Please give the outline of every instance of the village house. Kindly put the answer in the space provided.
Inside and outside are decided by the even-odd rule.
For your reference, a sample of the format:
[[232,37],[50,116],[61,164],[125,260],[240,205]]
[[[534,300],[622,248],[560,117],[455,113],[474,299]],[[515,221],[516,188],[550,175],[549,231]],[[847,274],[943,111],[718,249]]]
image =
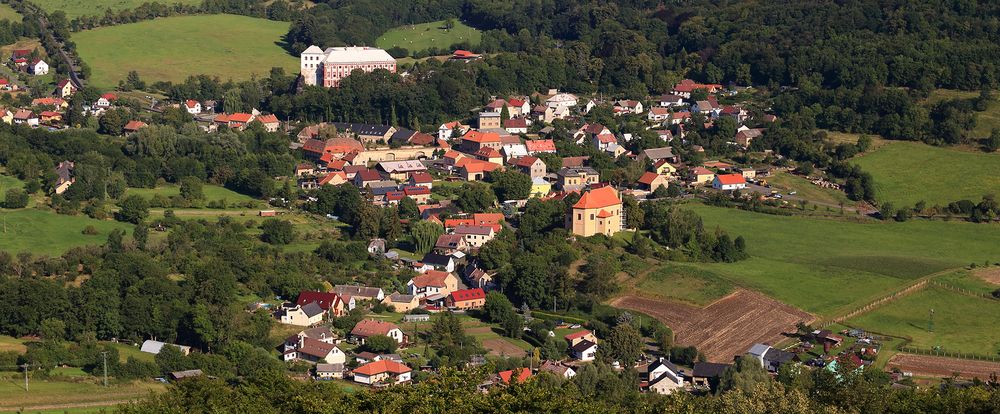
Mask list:
[[595,360],[598,347],[597,343],[587,340],[582,340],[570,347],[570,353],[574,359],[585,362]]
[[555,115],[555,111],[552,107],[545,105],[537,105],[530,111],[530,116],[534,121],[543,123],[547,124],[552,122],[556,119]]
[[315,174],[315,165],[307,163],[300,163],[296,165],[294,170],[294,174],[298,177]]
[[429,296],[438,295],[445,296],[454,291],[458,290],[459,280],[453,273],[435,270],[429,270],[422,274],[414,277],[407,282],[407,290],[408,294],[413,295],[419,298],[425,298]]
[[14,115],[15,114],[8,109],[0,106],[0,120],[5,123],[9,125],[13,125]]
[[745,189],[747,184],[742,174],[721,174],[716,176],[712,183],[714,189],[727,191],[734,190]]
[[255,122],[259,122],[263,127],[265,131],[270,132],[277,132],[280,126],[280,122],[277,117],[273,114],[262,114],[257,116],[254,120]]
[[698,89],[702,89],[712,95],[722,89],[722,85],[718,84],[701,84],[689,79],[684,79],[673,88],[673,94],[681,96],[686,99],[691,98],[691,93]]
[[14,125],[27,125],[33,127],[37,127],[39,124],[39,120],[38,116],[34,114],[31,110],[23,109],[19,109],[14,115],[13,120]]
[[542,153],[555,154],[557,151],[554,140],[550,139],[539,139],[535,140],[526,140],[524,144],[529,155],[536,155]]
[[662,160],[672,163],[679,163],[679,157],[674,154],[671,147],[662,147],[660,148],[652,148],[643,150],[639,155],[637,159],[638,161],[642,161],[648,158],[652,164]]
[[463,135],[460,145],[465,152],[472,154],[484,147],[488,147],[499,150],[501,148],[502,144],[499,134],[491,132],[483,132],[471,130],[464,135]]
[[677,112],[671,113],[670,122],[671,125],[680,125],[691,121],[692,117],[690,111],[681,111]]
[[412,369],[400,363],[389,360],[380,360],[365,364],[353,370],[354,381],[358,383],[369,385],[393,385],[405,383],[411,381],[411,373]]
[[528,156],[529,154],[525,145],[519,142],[515,143],[504,143],[500,151],[504,158],[508,162],[512,159]]
[[118,98],[115,94],[111,93],[106,93],[101,95],[93,105],[98,108],[104,109],[108,108],[112,106],[114,102],[118,100]]
[[555,109],[568,109],[577,106],[578,102],[577,96],[567,93],[560,93],[555,89],[550,89],[547,94],[548,97],[545,100],[545,104],[549,107]]
[[349,181],[346,175],[343,171],[338,171],[326,174],[317,181],[317,186],[330,185],[338,185],[343,184]]
[[398,326],[393,323],[385,321],[370,319],[363,319],[357,323],[351,332],[351,336],[358,340],[363,345],[366,339],[373,336],[387,336],[397,341],[401,345],[405,344],[407,337]]
[[311,303],[315,303],[324,311],[329,313],[333,316],[337,317],[345,315],[351,308],[347,302],[336,293],[331,292],[309,291],[301,291],[297,299],[296,304],[300,306],[304,306]]
[[769,372],[776,373],[781,365],[790,362],[795,358],[795,354],[771,347],[769,345],[757,343],[752,346],[747,352],[746,356],[755,359]]
[[201,103],[195,100],[189,100],[184,101],[184,107],[186,111],[190,114],[195,115],[202,113],[202,107]]
[[488,147],[481,148],[473,154],[479,160],[499,165],[503,163],[503,156],[497,149]]
[[467,181],[479,181],[484,179],[488,173],[496,170],[502,168],[502,164],[470,158],[465,158],[459,161],[457,175]]
[[732,105],[724,105],[719,112],[719,117],[728,117],[732,118],[739,124],[745,122],[748,117],[748,112],[741,107],[736,106]]
[[445,303],[448,308],[459,310],[481,309],[485,304],[485,300],[486,296],[484,290],[480,288],[457,290],[449,294],[446,299]]
[[450,255],[456,252],[469,252],[469,245],[466,241],[464,236],[459,234],[443,234],[437,238],[434,249],[438,253],[444,255]]
[[280,323],[289,325],[302,326],[312,326],[322,322],[327,312],[320,307],[317,303],[312,302],[305,305],[301,305],[289,303],[283,304],[275,314]]
[[613,115],[630,114],[641,114],[644,110],[642,103],[638,101],[634,100],[619,100],[614,103],[613,110]]
[[308,158],[325,162],[329,162],[338,159],[344,158],[345,155],[356,151],[359,152],[364,150],[364,146],[358,141],[352,138],[342,136],[331,138],[325,140],[309,139],[303,143],[302,149]]
[[582,341],[588,341],[596,343],[597,339],[595,335],[589,330],[582,330],[576,332],[565,335],[564,338],[567,342],[570,347],[574,346]]
[[283,354],[283,359],[285,362],[298,361],[303,361],[315,364],[317,363],[336,364],[343,365],[346,361],[346,354],[334,343],[308,337],[298,336],[298,341],[291,346],[286,342]]
[[691,169],[692,183],[694,185],[700,185],[710,183],[712,182],[715,175],[712,171],[700,166]]
[[405,313],[411,311],[419,306],[419,301],[416,295],[409,295],[395,292],[383,298],[382,303],[385,305],[391,305],[395,313]]
[[590,140],[599,135],[612,134],[611,130],[600,124],[594,123],[596,124],[585,124],[574,133],[573,137],[576,141],[577,144],[582,144],[588,140]]
[[436,270],[447,272],[454,272],[456,264],[454,257],[450,255],[442,255],[432,252],[424,255],[419,266],[414,269],[420,273]]
[[564,379],[570,379],[576,375],[576,371],[571,367],[555,361],[544,361],[539,368],[539,372],[547,372],[551,373],[557,377]]
[[657,105],[660,107],[672,107],[683,106],[685,97],[679,95],[671,94],[665,94],[657,98]]
[[479,112],[477,119],[477,129],[482,130],[499,129],[502,127],[501,112]]
[[663,395],[668,395],[678,390],[682,390],[684,386],[684,380],[679,368],[675,365],[663,358],[661,358],[648,366],[647,371],[647,386],[649,391]]
[[585,192],[573,207],[570,219],[570,228],[573,234],[580,236],[587,237],[599,234],[610,236],[623,229],[622,210],[622,203],[616,191],[610,185]]
[[735,142],[739,145],[744,148],[748,148],[754,139],[758,138],[763,135],[763,129],[757,128],[750,129],[752,128],[741,127],[738,131],[735,136]]
[[727,364],[706,362],[696,362],[693,367],[691,378],[691,383],[696,386],[707,388],[711,389],[713,391],[717,388],[721,374],[731,365]]
[[388,144],[390,138],[397,130],[395,127],[386,125],[354,123],[336,122],[330,124],[338,131],[349,136],[354,136],[361,142],[365,144]]
[[342,379],[344,376],[344,364],[331,364],[319,363],[314,367],[316,379],[321,380],[325,380]]
[[76,86],[68,79],[62,79],[57,85],[54,94],[62,98],[67,98],[74,94],[77,90]]
[[76,182],[73,173],[76,165],[71,161],[67,161],[63,161],[58,164],[55,170],[57,177],[56,184],[53,191],[57,194],[64,194],[72,184]]
[[600,175],[596,170],[590,167],[575,167],[571,168],[565,167],[557,171],[557,175],[559,179],[558,186],[561,191],[579,191],[584,189],[590,185],[598,183]]
[[42,111],[40,114],[40,122],[47,125],[53,125],[57,123],[62,121],[62,114],[58,112],[52,111]]
[[402,191],[404,196],[413,199],[416,204],[420,205],[424,205],[431,201],[431,191],[428,187],[414,186],[405,186]]
[[514,119],[503,120],[503,127],[508,133],[513,134],[526,134],[528,131],[528,126],[526,118],[512,118]]
[[160,353],[165,346],[172,346],[179,350],[182,354],[186,356],[190,354],[191,350],[190,346],[181,345],[152,340],[145,340],[140,347],[140,352],[150,353],[156,355]]
[[453,121],[441,125],[438,129],[438,139],[447,141],[454,137],[460,137],[468,131],[470,130],[470,127],[462,124],[458,121]]
[[512,383],[523,383],[533,375],[529,368],[519,368],[514,370],[506,370],[498,373],[495,382],[504,385],[509,385]]
[[495,238],[496,234],[492,226],[481,226],[477,225],[473,226],[461,225],[454,229],[453,233],[464,237],[466,242],[470,248],[476,249],[480,248],[485,244]]
[[647,115],[647,120],[654,123],[658,124],[662,123],[670,118],[671,113],[669,109],[661,107],[657,107],[655,108],[650,108]]
[[372,301],[380,301],[384,299],[385,295],[382,289],[377,287],[373,287],[356,285],[335,285],[333,291],[335,293],[341,297],[346,303],[349,298],[359,301],[365,300]]
[[48,64],[42,59],[39,58],[32,61],[28,67],[30,73],[37,76],[42,75],[48,74],[50,68]]
[[545,163],[539,158],[531,156],[526,156],[514,159],[513,160],[512,165],[520,171],[532,178],[537,178],[544,177],[547,172]]
[[532,179],[532,185],[530,191],[530,196],[539,198],[547,196],[551,191],[552,185],[542,177],[536,177]]
[[663,175],[670,175],[676,173],[676,168],[666,160],[660,160],[653,163],[653,171],[658,174]]
[[408,185],[412,187],[423,187],[429,190],[433,189],[433,177],[428,173],[424,171],[417,171],[409,174],[407,181]]
[[663,187],[668,187],[669,177],[665,175],[658,174],[655,172],[645,172],[639,179],[637,182],[640,188],[651,192],[662,186]]
[[41,98],[37,98],[32,100],[32,106],[41,107],[51,107],[57,110],[64,109],[68,108],[69,104],[66,100],[62,98],[52,97],[43,97]]
[[383,172],[391,179],[398,181],[405,181],[411,173],[426,172],[427,168],[420,161],[412,160],[407,160],[405,161],[384,161],[377,164],[376,169]]

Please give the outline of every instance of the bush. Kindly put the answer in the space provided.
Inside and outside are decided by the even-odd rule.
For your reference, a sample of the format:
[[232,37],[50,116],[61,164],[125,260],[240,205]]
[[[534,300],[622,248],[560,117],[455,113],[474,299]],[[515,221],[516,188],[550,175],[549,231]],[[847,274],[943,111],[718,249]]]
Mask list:
[[82,230],[82,234],[87,235],[95,235],[99,234],[96,228],[92,225],[88,225]]
[[13,188],[6,191],[3,206],[6,208],[12,209],[23,208],[27,206],[29,199],[28,193],[22,189]]
[[365,339],[364,349],[377,354],[392,353],[396,351],[398,344],[396,340],[387,336],[381,335],[375,335],[377,336],[372,336]]

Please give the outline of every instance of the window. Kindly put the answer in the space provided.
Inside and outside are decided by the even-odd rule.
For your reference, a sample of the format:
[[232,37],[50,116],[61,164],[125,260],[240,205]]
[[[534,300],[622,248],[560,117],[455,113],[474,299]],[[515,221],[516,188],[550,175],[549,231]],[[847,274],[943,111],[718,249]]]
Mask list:
[[594,214],[590,214],[590,220],[594,220],[595,218]]
[[578,214],[577,216],[577,220],[582,220],[582,214]]

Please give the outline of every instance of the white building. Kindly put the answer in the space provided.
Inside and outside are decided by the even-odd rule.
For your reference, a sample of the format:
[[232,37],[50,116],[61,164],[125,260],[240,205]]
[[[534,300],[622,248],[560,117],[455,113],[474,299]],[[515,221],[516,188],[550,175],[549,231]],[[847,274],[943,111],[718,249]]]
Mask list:
[[559,93],[555,90],[550,90],[548,95],[551,95],[545,102],[547,106],[555,109],[568,109],[577,106],[578,102],[577,96],[567,93]]
[[202,110],[202,106],[201,103],[195,100],[189,100],[191,99],[185,101],[184,106],[185,110],[190,114],[195,115],[200,114]]
[[396,72],[396,60],[384,50],[372,47],[333,47],[322,50],[314,44],[300,54],[300,72],[306,85],[321,85],[328,88],[338,87],[341,80],[350,75],[352,71],[359,70],[370,72],[380,69],[385,69],[392,73]]
[[716,175],[713,181],[712,185],[714,189],[728,191],[733,190],[737,190],[746,188],[746,180],[742,174],[723,174],[721,175]]
[[665,395],[673,393],[675,390],[684,388],[684,381],[679,369],[671,363],[662,358],[648,366],[648,378],[649,390],[656,393]]
[[44,60],[40,59],[35,59],[37,60],[33,61],[29,68],[32,74],[37,75],[46,75],[49,71],[49,66]]

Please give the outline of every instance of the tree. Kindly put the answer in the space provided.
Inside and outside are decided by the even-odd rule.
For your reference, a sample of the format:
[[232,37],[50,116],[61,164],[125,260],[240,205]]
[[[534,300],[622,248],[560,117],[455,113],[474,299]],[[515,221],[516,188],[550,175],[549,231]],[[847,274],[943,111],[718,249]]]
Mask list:
[[513,305],[508,298],[501,293],[496,291],[490,291],[486,296],[485,306],[484,304],[483,312],[489,322],[499,322],[502,320],[503,316],[510,312],[513,312]]
[[986,152],[994,152],[1000,149],[1000,129],[994,128],[991,132],[990,136],[986,138],[985,146]]
[[396,351],[398,344],[398,342],[394,339],[384,335],[376,335],[365,338],[364,348],[369,351],[378,354],[383,354],[392,353]]
[[192,176],[188,176],[181,179],[179,192],[182,198],[189,201],[200,200],[204,199],[203,185],[200,179]]
[[416,220],[420,218],[420,214],[419,209],[416,203],[412,198],[408,197],[403,197],[400,201],[398,207],[399,213],[399,217],[402,218],[412,220]]
[[27,192],[22,189],[16,188],[11,188],[6,191],[3,203],[3,208],[14,209],[23,208],[27,206],[29,201],[29,196]]
[[607,363],[618,361],[624,366],[631,366],[634,362],[638,361],[642,354],[643,344],[642,338],[640,332],[631,323],[624,323],[616,326],[612,329],[607,338],[599,349],[598,355],[601,360]]
[[265,220],[260,227],[262,231],[261,239],[269,244],[282,245],[288,244],[294,241],[295,235],[294,229],[290,221],[282,220],[271,218],[272,219]]
[[724,370],[720,378],[720,383],[718,389],[718,393],[723,393],[733,390],[750,391],[756,384],[771,382],[771,377],[756,358],[745,356],[738,358],[737,362]]
[[429,252],[434,246],[439,236],[445,231],[440,225],[427,221],[418,221],[410,225],[410,233],[413,240],[415,252],[421,254]]
[[[459,189],[456,203],[464,212],[482,212],[494,206],[496,202],[496,197],[494,193],[486,184],[477,182],[467,182]],[[529,181],[529,187],[528,192],[530,192],[530,178]]]
[[115,214],[116,220],[136,224],[142,221],[149,216],[149,205],[145,198],[138,195],[130,195],[120,202],[119,203],[119,211]]
[[[513,169],[504,171],[496,170],[487,174],[487,181],[491,183],[493,191],[496,196],[497,200],[503,201],[512,200],[522,200],[527,198],[530,194],[532,183],[531,178],[527,175]],[[473,210],[477,212],[482,210]]]

